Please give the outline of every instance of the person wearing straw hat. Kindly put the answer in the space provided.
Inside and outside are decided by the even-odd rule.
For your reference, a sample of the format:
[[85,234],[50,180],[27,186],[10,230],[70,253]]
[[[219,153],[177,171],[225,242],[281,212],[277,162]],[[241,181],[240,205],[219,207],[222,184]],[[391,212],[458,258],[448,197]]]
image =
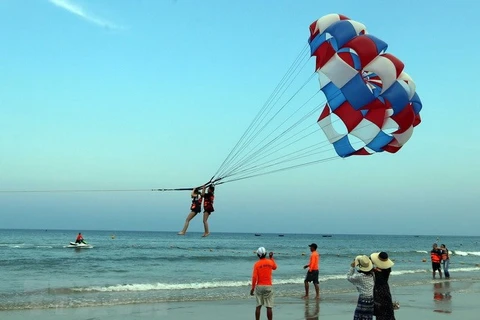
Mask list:
[[394,263],[389,257],[386,252],[379,252],[370,254],[370,258],[374,265],[375,284],[374,287],[374,314],[377,320],[395,320],[393,302],[388,282],[392,267]]
[[351,264],[351,268],[347,274],[347,280],[353,284],[357,289],[359,296],[356,308],[354,314],[354,320],[373,320],[374,302],[373,292],[374,288],[374,278],[372,270],[373,266],[372,262],[368,256],[364,255],[358,255]]
[[270,259],[266,259],[266,249],[260,246],[256,252],[259,259],[255,264],[253,268],[252,279],[252,284],[250,294],[252,297],[255,293],[256,299],[255,319],[258,320],[260,319],[261,308],[263,304],[267,310],[267,319],[269,320],[273,319],[273,310],[272,312],[273,303],[272,271],[277,269],[276,263],[273,257],[273,252],[268,253]]

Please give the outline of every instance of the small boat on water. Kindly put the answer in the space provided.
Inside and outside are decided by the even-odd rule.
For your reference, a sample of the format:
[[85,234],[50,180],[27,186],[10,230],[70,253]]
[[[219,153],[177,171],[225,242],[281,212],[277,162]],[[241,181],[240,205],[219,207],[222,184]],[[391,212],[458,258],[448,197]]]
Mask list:
[[278,236],[280,237],[284,237],[284,234],[279,234]]
[[70,248],[74,248],[78,249],[85,248],[85,249],[89,248],[93,248],[93,246],[87,243],[81,243],[69,242],[71,243],[67,246],[65,247]]
[[257,236],[261,236],[261,234],[256,233],[253,235]]
[[332,235],[322,235],[322,237],[332,237]]

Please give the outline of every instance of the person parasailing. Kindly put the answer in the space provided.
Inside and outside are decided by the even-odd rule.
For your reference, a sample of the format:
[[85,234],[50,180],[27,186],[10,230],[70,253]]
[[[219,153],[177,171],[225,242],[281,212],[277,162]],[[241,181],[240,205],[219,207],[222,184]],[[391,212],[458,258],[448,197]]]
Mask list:
[[210,234],[209,230],[208,219],[211,213],[214,212],[214,197],[215,186],[212,184],[208,186],[208,190],[205,194],[206,187],[204,184],[202,191],[203,202],[204,212],[203,219],[204,229],[204,233],[201,237],[206,237]]
[[191,194],[192,202],[190,208],[190,212],[187,216],[183,229],[179,232],[178,231],[178,235],[185,235],[189,226],[189,222],[200,212],[201,212],[202,198],[201,190],[202,186],[193,189]]

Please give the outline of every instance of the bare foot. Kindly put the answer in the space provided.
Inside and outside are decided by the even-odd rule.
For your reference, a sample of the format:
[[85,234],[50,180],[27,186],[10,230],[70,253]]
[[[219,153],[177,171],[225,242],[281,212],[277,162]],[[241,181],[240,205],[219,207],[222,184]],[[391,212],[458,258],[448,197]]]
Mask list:
[[309,297],[310,296],[306,295],[301,298],[303,299],[308,299]]
[[202,237],[206,237],[210,235],[210,233],[205,233],[202,235]]
[[178,231],[177,235],[185,235],[185,232],[181,232],[183,231],[179,232]]
[[320,296],[316,296],[315,298],[316,300],[320,300]]

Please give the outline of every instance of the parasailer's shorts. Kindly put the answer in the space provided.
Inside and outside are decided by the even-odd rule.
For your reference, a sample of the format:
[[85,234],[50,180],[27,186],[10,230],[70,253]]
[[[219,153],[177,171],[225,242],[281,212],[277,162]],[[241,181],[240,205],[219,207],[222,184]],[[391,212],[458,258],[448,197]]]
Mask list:
[[204,207],[204,212],[209,213],[209,214],[213,212],[214,212],[214,210],[213,206],[207,206],[209,207]]
[[273,306],[274,299],[273,298],[273,287],[271,286],[266,286],[260,285],[255,288],[255,292],[257,304],[257,307],[262,305],[268,308],[272,308]]

